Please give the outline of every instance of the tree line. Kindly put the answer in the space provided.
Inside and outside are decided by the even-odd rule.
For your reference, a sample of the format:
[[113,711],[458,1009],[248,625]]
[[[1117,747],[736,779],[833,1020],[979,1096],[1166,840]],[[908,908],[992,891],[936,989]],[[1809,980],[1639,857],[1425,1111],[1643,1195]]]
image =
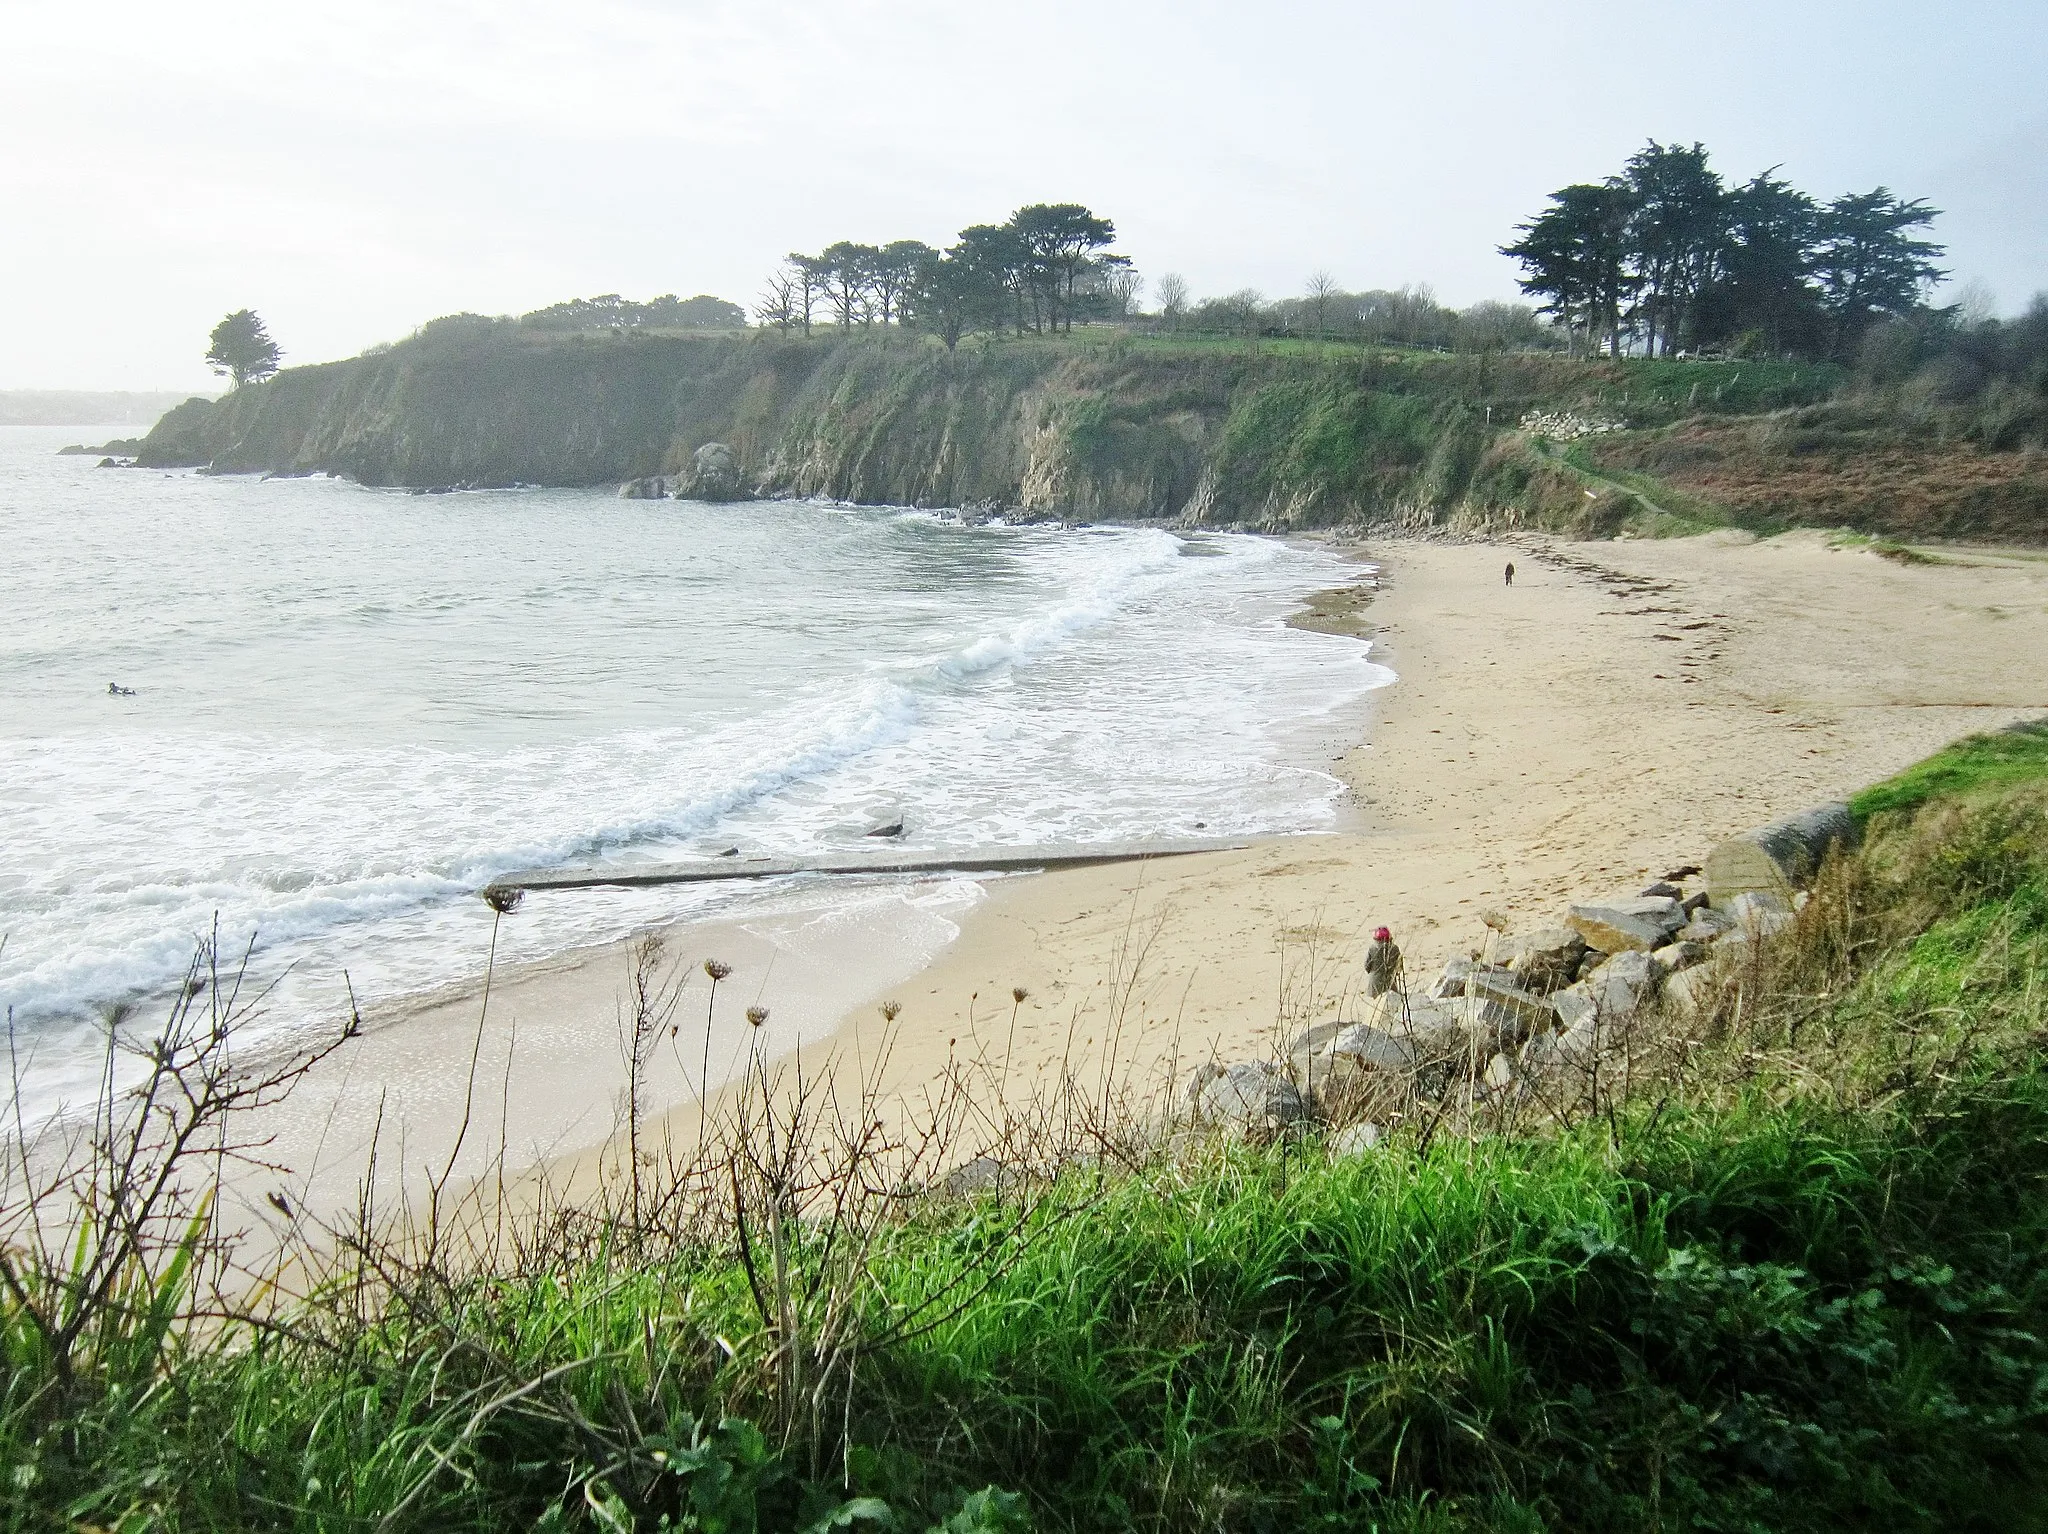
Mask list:
[[813,255],[793,251],[769,279],[754,312],[764,324],[809,335],[816,325],[832,323],[842,331],[894,326],[927,330],[953,348],[962,336],[975,331],[1010,330],[1019,335],[1070,333],[1074,321],[1127,315],[1140,287],[1128,257],[1109,251],[1115,239],[1115,223],[1076,203],[1023,206],[1001,224],[977,224],[961,230],[954,244],[942,250],[909,238],[877,246],[842,240]]
[[1405,285],[1398,289],[1346,290],[1327,271],[1311,274],[1299,296],[1271,299],[1252,288],[1196,301],[1183,277],[1169,272],[1156,283],[1157,314],[1140,317],[1149,329],[1163,332],[1346,340],[1388,346],[1461,351],[1546,349],[1562,343],[1530,305],[1483,301],[1459,310],[1441,304],[1428,284]]
[[530,328],[550,330],[629,329],[735,329],[747,325],[747,313],[738,303],[703,293],[684,300],[668,293],[643,302],[628,301],[615,293],[588,299],[573,299],[521,315],[519,323]]
[[1549,195],[1549,206],[1516,229],[1521,238],[1501,249],[1525,269],[1519,284],[1565,332],[1573,347],[1663,355],[1716,346],[1747,353],[1849,358],[1874,324],[1917,311],[1927,290],[1946,274],[1935,264],[1944,247],[1920,236],[1939,214],[1922,199],[1901,199],[1884,186],[1821,203],[1770,170],[1731,185],[1712,167],[1704,145],[1662,145],[1653,140],[1604,181],[1571,185]]

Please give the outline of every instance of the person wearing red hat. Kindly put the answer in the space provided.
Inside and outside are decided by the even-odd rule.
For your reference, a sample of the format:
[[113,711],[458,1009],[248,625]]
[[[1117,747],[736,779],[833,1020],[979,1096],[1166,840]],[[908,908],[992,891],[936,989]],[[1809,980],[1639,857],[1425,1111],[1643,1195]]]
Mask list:
[[1381,926],[1376,929],[1364,959],[1367,997],[1376,997],[1395,987],[1400,974],[1401,964],[1401,950],[1393,943],[1389,927]]

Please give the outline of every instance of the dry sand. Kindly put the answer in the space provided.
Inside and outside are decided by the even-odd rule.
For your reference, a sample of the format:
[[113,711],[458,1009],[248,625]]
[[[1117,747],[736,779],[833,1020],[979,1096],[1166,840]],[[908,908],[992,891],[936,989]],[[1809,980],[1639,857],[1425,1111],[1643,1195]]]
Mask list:
[[1413,971],[1483,940],[1480,912],[1500,912],[1517,929],[1557,916],[1568,899],[1639,887],[1734,832],[1856,790],[1964,734],[2048,713],[2048,559],[1955,552],[1945,564],[1900,564],[1805,533],[1761,541],[1720,533],[1692,540],[1588,544],[1529,539],[1511,545],[1396,543],[1366,551],[1383,565],[1378,596],[1362,616],[1400,681],[1380,693],[1363,742],[1333,765],[1355,792],[1360,826],[1338,834],[1271,841],[1247,852],[1049,874],[997,887],[930,966],[896,991],[904,1005],[896,1078],[914,1084],[942,1065],[950,1040],[1006,1035],[1010,989],[1025,987],[1012,1074],[1027,1081],[1117,1048],[1128,1063],[1257,1052],[1278,1032],[1334,1016],[1357,995],[1359,957],[1374,925],[1390,925]]
[[[1368,607],[1340,596],[1315,604],[1316,627],[1363,630],[1399,678],[1356,723],[1357,745],[1327,763],[1356,795],[1347,829],[1226,853],[1034,875],[924,891],[933,904],[911,917],[876,906],[821,944],[814,929],[676,930],[669,951],[686,959],[721,950],[741,971],[721,995],[718,1052],[733,1058],[749,1000],[771,1008],[778,1047],[806,1046],[875,1060],[882,1000],[902,1003],[885,1086],[914,1093],[962,1051],[1002,1060],[1018,986],[1011,1080],[1022,1087],[1069,1066],[1089,1076],[1262,1049],[1276,1031],[1338,1014],[1356,992],[1358,957],[1374,925],[1389,924],[1417,970],[1476,943],[1485,911],[1524,928],[1558,912],[1567,899],[1635,887],[1677,865],[1699,862],[1716,839],[1877,780],[1962,734],[2048,712],[2048,557],[1949,550],[1940,563],[1898,563],[1803,532],[1761,542],[1726,532],[1689,540],[1587,544],[1526,537],[1503,543],[1390,542],[1355,551],[1381,567]],[[487,1058],[513,1028],[537,1053],[512,1097],[510,1144],[532,1155],[587,1152],[609,1129],[624,1077],[615,1037],[626,956],[616,945],[498,980]],[[454,996],[371,1032],[341,1093],[359,1124],[382,1049],[413,1061],[412,1161],[456,1122],[473,1033],[474,997]],[[680,1102],[699,1068],[678,1045],[657,1097]],[[493,1068],[474,1143],[495,1147],[499,1057]],[[706,983],[697,974],[683,1006],[682,1032],[700,1040]]]

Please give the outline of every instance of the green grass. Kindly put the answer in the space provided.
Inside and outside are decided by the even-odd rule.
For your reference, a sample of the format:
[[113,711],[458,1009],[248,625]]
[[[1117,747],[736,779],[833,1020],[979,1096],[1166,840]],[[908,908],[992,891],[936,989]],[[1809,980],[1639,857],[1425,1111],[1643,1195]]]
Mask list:
[[2048,720],[2026,723],[2004,731],[1968,737],[1894,777],[1860,791],[1850,799],[1851,812],[1859,822],[1867,822],[1879,814],[1915,811],[1936,798],[1957,799],[2048,777]]
[[[1399,1135],[1374,1152],[1333,1157],[1318,1140],[1199,1143],[1116,1174],[1073,1168],[1017,1232],[1015,1200],[933,1201],[886,1225],[860,1267],[852,1390],[832,1385],[818,1414],[779,1395],[777,1349],[724,1241],[633,1244],[603,1225],[540,1247],[538,1258],[410,1289],[407,1301],[356,1311],[345,1286],[298,1308],[283,1329],[160,1328],[149,1316],[69,1385],[53,1380],[17,1310],[0,1310],[0,1529],[648,1529],[1245,1530],[2034,1530],[2048,1526],[2048,1002],[2048,725],[1965,741],[1857,798],[1869,843],[1825,880],[1782,951],[1747,979],[1739,1013],[1702,1021],[1684,1068],[1596,1116],[1520,1134]],[[799,1231],[791,1259],[800,1274],[833,1271],[820,1234]],[[507,1400],[507,1380],[547,1384]]]

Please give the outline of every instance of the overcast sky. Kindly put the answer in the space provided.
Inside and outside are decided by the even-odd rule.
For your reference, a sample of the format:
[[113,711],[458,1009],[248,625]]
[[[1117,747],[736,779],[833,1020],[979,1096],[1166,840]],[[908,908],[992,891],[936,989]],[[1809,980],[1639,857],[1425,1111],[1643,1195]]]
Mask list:
[[520,312],[571,296],[711,292],[749,303],[781,254],[838,240],[947,239],[1032,201],[1082,201],[1111,217],[1142,274],[1183,273],[1199,295],[1250,286],[1280,296],[1323,267],[1352,288],[1427,282],[1450,304],[1515,295],[1512,266],[1493,252],[1554,187],[1610,173],[1642,140],[1704,141],[1731,178],[1773,165],[1819,197],[1881,184],[1935,202],[1957,281],[1980,280],[2011,313],[2048,280],[2048,3],[1581,0],[1216,4],[1201,0],[1026,0],[1002,7],[951,0],[287,0],[0,2],[0,387],[201,388],[206,331],[229,308],[256,307],[293,363],[347,356],[442,312]]

